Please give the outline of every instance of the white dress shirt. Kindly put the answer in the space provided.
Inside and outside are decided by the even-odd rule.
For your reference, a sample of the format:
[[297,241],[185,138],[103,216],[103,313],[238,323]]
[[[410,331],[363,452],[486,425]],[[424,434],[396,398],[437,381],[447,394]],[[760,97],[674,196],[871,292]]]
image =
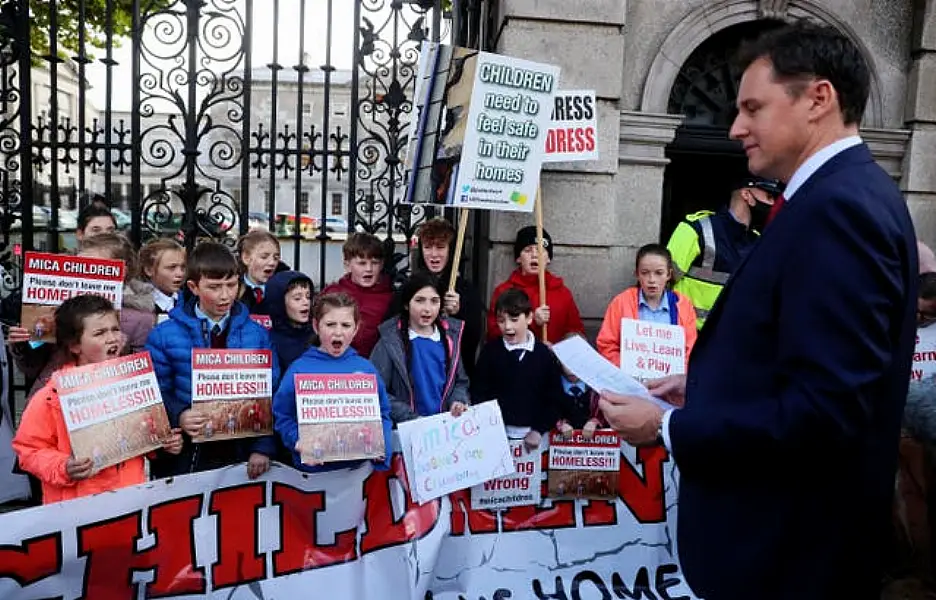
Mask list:
[[[864,142],[858,135],[844,138],[824,147],[812,155],[798,167],[786,185],[783,196],[788,203],[801,186],[827,162],[840,153]],[[661,431],[665,448],[672,453],[669,426],[670,418],[674,409],[669,409],[663,415]]]

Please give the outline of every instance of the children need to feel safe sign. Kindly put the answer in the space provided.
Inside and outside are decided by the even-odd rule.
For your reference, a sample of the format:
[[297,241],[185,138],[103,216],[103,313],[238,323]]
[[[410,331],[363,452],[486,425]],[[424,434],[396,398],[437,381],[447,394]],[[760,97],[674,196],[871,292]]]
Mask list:
[[23,279],[21,324],[30,332],[33,341],[55,342],[54,309],[73,296],[88,294],[103,296],[112,302],[118,311],[121,307],[125,265],[123,261],[34,252],[26,252]]
[[193,438],[194,442],[206,442],[238,438],[269,435],[273,434],[271,401],[272,397],[272,351],[266,350],[219,349],[194,349],[192,353],[192,407],[207,419],[200,435]]
[[128,459],[159,448],[171,431],[148,351],[89,365],[59,371],[53,376],[74,456],[79,459],[92,458],[96,470],[120,463]]

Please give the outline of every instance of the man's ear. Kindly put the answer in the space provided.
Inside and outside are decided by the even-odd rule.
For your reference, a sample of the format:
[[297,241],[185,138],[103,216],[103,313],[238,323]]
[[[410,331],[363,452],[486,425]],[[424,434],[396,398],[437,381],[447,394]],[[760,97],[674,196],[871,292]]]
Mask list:
[[804,93],[808,95],[811,101],[810,111],[810,120],[814,121],[824,117],[831,112],[840,112],[839,94],[829,80],[819,79],[810,84]]

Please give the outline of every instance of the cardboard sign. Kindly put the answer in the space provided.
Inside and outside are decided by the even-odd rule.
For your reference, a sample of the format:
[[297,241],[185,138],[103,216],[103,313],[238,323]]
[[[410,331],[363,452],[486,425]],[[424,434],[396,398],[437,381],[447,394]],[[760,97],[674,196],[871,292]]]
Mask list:
[[685,341],[685,332],[681,326],[648,322],[624,318],[621,322],[621,369],[629,375],[639,380],[644,380],[685,373],[686,364]]
[[207,418],[201,434],[193,438],[193,442],[207,442],[239,438],[271,435],[273,431],[272,409],[271,402],[273,390],[272,375],[272,352],[268,350],[220,349],[203,349],[197,348],[192,350],[192,404],[194,409]]
[[472,487],[485,481],[513,473],[514,467],[500,409],[496,401],[491,400],[471,407],[458,418],[446,413],[399,423],[398,428],[412,499],[421,504],[455,491]]
[[918,329],[916,337],[916,342],[911,373],[911,381],[918,381],[931,378],[936,374],[936,326],[931,325]]
[[549,444],[547,486],[547,495],[551,498],[614,498],[617,492],[621,455],[621,442],[617,433],[612,430],[597,430],[591,440],[586,440],[580,430],[575,430],[569,437],[565,437],[559,432],[551,432]]
[[364,373],[350,374],[295,374],[296,401],[302,462],[306,464],[326,462],[370,459],[383,457],[386,453],[376,375]]
[[546,135],[543,162],[566,162],[595,160],[599,158],[597,134],[597,105],[594,90],[576,90],[572,91],[558,91],[554,97],[551,123]]
[[473,510],[492,510],[503,509],[515,506],[538,505],[542,502],[542,449],[537,449],[531,452],[527,450],[522,440],[509,440],[510,451],[514,462],[515,472],[509,475],[489,480],[471,489],[471,505]]
[[415,118],[412,126],[406,161],[409,179],[405,202],[525,212],[533,210],[556,87],[560,72],[558,67],[475,50],[424,42],[418,68]]
[[271,317],[268,315],[250,314],[249,316],[251,320],[268,330],[271,330],[273,326]]
[[170,427],[148,351],[85,366],[57,371],[53,377],[58,394],[73,453],[76,458],[92,458],[96,471],[161,447],[162,441],[170,435]]
[[67,255],[32,252],[26,252],[23,279],[21,325],[29,331],[34,341],[55,342],[54,312],[56,307],[73,296],[88,294],[103,296],[112,302],[118,311],[121,306],[125,267],[123,261],[93,258],[84,258]]

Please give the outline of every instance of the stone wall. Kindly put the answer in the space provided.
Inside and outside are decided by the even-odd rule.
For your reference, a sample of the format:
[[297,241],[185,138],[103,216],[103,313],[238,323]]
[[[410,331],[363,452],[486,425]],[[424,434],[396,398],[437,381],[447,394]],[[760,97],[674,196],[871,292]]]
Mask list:
[[[592,163],[549,164],[543,169],[542,182],[546,226],[556,246],[551,271],[565,278],[577,300],[590,333],[595,333],[610,299],[633,282],[633,262],[636,249],[659,236],[666,147],[673,139],[681,117],[666,114],[669,92],[681,66],[697,46],[713,34],[732,25],[762,18],[811,18],[837,26],[858,41],[874,71],[872,97],[865,117],[863,134],[882,165],[903,184],[922,238],[936,243],[936,213],[932,203],[936,196],[936,89],[931,82],[936,72],[936,0],[925,0],[924,23],[911,38],[907,34],[913,21],[912,0],[719,0],[591,0],[582,3],[565,0],[499,0],[497,52],[561,66],[561,88],[595,88],[599,99],[600,160]],[[490,254],[486,294],[513,269],[512,243],[517,228],[533,223],[533,216],[494,212],[490,217]],[[910,70],[911,44],[915,55]]]

